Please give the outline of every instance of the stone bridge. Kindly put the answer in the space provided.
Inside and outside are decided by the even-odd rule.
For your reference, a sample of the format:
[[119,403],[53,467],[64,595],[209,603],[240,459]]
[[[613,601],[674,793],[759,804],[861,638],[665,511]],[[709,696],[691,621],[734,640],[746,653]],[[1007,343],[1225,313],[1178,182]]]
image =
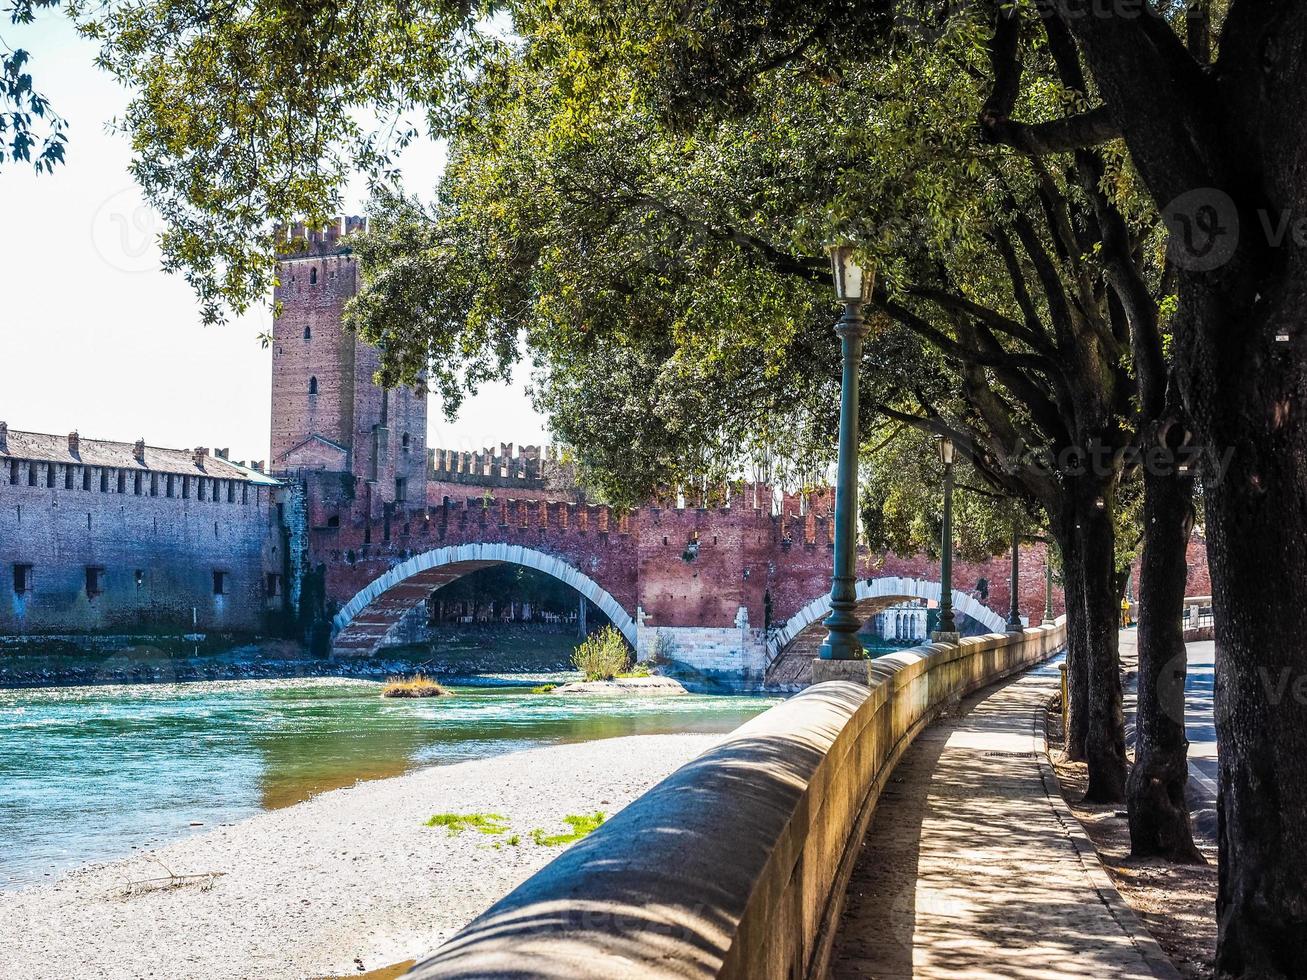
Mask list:
[[[477,569],[505,561],[544,571],[586,595],[624,634],[642,657],[658,656],[681,678],[703,688],[757,688],[767,676],[786,687],[802,680],[778,668],[788,654],[798,664],[821,641],[821,620],[828,608],[832,525],[826,501],[774,495],[766,486],[740,488],[723,507],[644,507],[621,514],[603,506],[527,497],[444,497],[424,507],[373,514],[329,500],[334,484],[327,480],[315,489],[309,481],[307,564],[320,572],[336,655],[371,655],[408,612],[442,586]],[[938,604],[937,564],[925,558],[862,554],[859,593],[866,615],[906,599]],[[977,633],[1003,628],[1008,604],[1008,562],[1005,557],[980,564],[956,563],[954,603],[964,630]],[[1037,624],[1044,610],[1043,553],[1032,547],[1022,558],[1020,603],[1022,614]]]

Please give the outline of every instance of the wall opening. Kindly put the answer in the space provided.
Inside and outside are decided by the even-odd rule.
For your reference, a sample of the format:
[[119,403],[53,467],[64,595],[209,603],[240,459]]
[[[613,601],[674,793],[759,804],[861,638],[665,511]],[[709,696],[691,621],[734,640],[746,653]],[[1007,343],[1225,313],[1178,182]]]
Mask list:
[[308,393],[315,396],[318,392],[318,381],[316,376],[312,376],[309,381]]
[[33,568],[32,564],[14,564],[13,569],[13,589],[15,594],[22,595],[29,593],[32,589]]
[[102,566],[86,566],[85,571],[85,590],[88,598],[93,598],[103,594],[105,570]]
[[213,594],[217,596],[227,595],[227,583],[228,573],[224,571],[214,570],[212,573],[212,582]]

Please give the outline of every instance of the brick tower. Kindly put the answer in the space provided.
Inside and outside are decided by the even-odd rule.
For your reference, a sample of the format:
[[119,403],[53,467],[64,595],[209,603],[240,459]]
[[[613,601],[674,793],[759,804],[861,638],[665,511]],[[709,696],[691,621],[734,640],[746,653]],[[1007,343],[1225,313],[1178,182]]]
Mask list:
[[[282,308],[273,325],[271,440],[271,470],[280,473],[311,471],[352,474],[367,488],[357,496],[367,498],[369,512],[389,504],[425,504],[427,407],[424,393],[407,387],[384,390],[373,381],[380,360],[378,349],[359,340],[342,322],[343,306],[359,287],[357,260],[343,240],[339,220],[322,230],[308,232],[298,223],[291,227],[289,243],[278,257],[278,285],[274,293]],[[344,218],[344,235],[363,230],[364,218]]]

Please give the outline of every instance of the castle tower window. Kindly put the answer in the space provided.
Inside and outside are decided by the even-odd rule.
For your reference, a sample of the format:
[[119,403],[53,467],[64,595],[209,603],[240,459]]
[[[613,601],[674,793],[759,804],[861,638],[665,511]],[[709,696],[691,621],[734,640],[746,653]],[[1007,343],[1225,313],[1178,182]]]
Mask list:
[[56,472],[56,465],[52,463],[46,465],[46,488],[55,488]]
[[402,477],[397,477],[395,481],[395,499],[396,503],[402,503],[406,501],[407,497],[407,479]]
[[116,482],[117,486],[116,492],[123,495],[126,491],[126,474],[122,471],[117,472],[117,478]]
[[24,595],[32,591],[33,566],[29,564],[13,564],[13,588],[16,595]]
[[108,492],[108,471],[102,468],[100,471],[100,492],[104,493]]
[[190,493],[190,478],[182,475],[181,480],[181,495],[182,499],[189,499]]
[[227,503],[235,503],[235,486],[234,481],[228,480],[227,483]]
[[134,476],[134,494],[137,496],[141,496],[143,491],[143,475],[138,472]]
[[19,482],[19,462],[16,460],[11,460],[9,466],[9,481],[11,485],[17,485]]
[[205,480],[202,478],[197,478],[196,483],[196,492],[197,500],[201,501],[205,501]]
[[64,488],[68,490],[74,489],[74,483],[75,477],[74,473],[75,467],[70,465],[65,467],[65,473]]
[[85,569],[85,585],[88,598],[93,598],[102,594],[103,591],[105,568],[97,566],[87,566]]
[[174,478],[171,474],[166,477],[166,486],[165,488],[166,496],[170,498],[174,496]]
[[227,573],[224,571],[214,570],[212,574],[213,592],[215,596],[227,595]]
[[310,269],[310,285],[316,285],[318,276],[316,266]]
[[27,482],[28,486],[33,487],[37,486],[36,465],[37,464],[29,462],[28,467]]
[[150,473],[150,488],[149,495],[152,497],[158,497],[158,475],[154,473]]
[[307,341],[307,340],[311,340],[311,326],[305,325],[303,332],[303,339]]
[[404,452],[408,452],[410,448],[410,434],[406,432],[402,434],[402,448]]
[[90,467],[83,467],[82,474],[82,487],[83,491],[90,491],[91,487],[91,471]]
[[280,588],[281,576],[275,573],[267,573],[265,580],[265,593],[267,598],[274,598],[280,595]]
[[310,395],[314,395],[318,394],[318,382],[316,376],[312,376],[309,381],[309,387],[308,391]]

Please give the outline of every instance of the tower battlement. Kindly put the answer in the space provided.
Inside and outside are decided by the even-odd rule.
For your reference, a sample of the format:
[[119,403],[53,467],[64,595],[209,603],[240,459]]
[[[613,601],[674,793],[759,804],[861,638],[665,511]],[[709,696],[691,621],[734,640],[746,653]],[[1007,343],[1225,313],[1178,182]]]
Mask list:
[[331,219],[324,228],[310,228],[303,222],[294,222],[288,226],[278,222],[273,231],[277,259],[286,260],[336,254],[349,249],[343,242],[348,236],[365,232],[367,227],[367,219],[360,216],[345,216]]
[[461,451],[437,448],[428,450],[428,473],[431,480],[439,482],[490,487],[572,490],[577,486],[572,466],[561,462],[559,453],[554,446],[525,445],[516,446],[512,443],[501,443],[498,448],[488,447],[479,451]]

